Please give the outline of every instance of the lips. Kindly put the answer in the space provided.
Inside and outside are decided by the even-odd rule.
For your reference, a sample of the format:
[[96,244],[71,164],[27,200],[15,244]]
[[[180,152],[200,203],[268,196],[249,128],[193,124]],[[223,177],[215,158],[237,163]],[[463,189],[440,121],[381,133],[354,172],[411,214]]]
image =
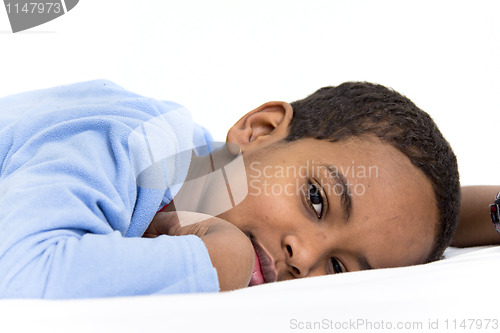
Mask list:
[[252,239],[252,243],[254,247],[255,253],[255,262],[253,271],[249,285],[252,286],[271,282],[275,282],[277,278],[277,274],[274,267],[274,263],[272,259],[265,249]]

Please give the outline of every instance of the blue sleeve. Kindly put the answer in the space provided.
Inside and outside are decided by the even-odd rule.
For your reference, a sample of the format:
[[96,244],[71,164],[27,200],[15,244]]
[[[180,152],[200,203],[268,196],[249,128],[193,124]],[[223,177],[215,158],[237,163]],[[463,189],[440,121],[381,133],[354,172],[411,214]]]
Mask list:
[[[217,274],[211,263],[207,250],[200,238],[193,236],[163,236],[153,239],[138,238],[150,220],[164,195],[145,189],[140,197],[130,155],[127,138],[133,128],[164,111],[165,104],[125,94],[121,89],[113,86],[103,93],[96,86],[102,86],[100,82],[65,88],[69,95],[62,90],[46,91],[44,95],[53,95],[53,100],[40,97],[44,94],[24,95],[23,102],[36,95],[36,112],[23,111],[24,115],[16,118],[9,114],[9,124],[0,129],[0,135],[9,137],[0,144],[1,163],[0,176],[0,297],[63,298],[97,297],[214,291],[218,290]],[[0,109],[7,110],[11,100],[0,104]],[[74,96],[76,90],[84,95]],[[116,103],[108,104],[113,98]]]

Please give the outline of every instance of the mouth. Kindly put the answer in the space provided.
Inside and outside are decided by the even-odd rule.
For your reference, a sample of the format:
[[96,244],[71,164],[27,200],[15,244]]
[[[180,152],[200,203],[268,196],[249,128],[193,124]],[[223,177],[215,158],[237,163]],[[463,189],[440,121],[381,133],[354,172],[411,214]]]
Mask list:
[[277,278],[277,274],[276,270],[274,266],[274,261],[264,248],[252,238],[250,238],[255,252],[255,263],[254,268],[249,285],[252,286],[271,282],[275,282]]

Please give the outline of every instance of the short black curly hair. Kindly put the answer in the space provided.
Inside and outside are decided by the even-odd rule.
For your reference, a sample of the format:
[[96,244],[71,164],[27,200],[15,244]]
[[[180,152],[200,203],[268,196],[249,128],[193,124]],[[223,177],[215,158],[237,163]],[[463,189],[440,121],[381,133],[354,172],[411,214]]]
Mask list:
[[450,243],[457,226],[460,206],[460,183],[456,156],[431,117],[415,105],[412,101],[395,91],[381,85],[365,82],[347,82],[337,86],[324,87],[304,99],[291,103],[294,113],[288,129],[289,133],[284,141],[292,141],[303,138],[314,138],[334,142],[361,135],[373,135],[390,144],[406,155],[415,166],[422,170],[431,182],[436,198],[440,216],[437,234],[431,253],[425,262],[439,260]]

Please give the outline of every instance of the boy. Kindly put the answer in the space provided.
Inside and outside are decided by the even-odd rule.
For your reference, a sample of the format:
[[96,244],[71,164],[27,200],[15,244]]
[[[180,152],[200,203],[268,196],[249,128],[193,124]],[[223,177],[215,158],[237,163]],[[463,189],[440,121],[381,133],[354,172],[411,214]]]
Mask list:
[[[248,113],[229,130],[227,137],[228,147],[198,154],[183,154],[207,145],[210,136],[200,127],[193,124],[185,110],[173,103],[156,101],[133,94],[107,81],[94,81],[7,97],[1,101],[0,150],[0,296],[5,297],[39,297],[52,298],[89,297],[228,290],[268,282],[366,269],[418,264],[438,259],[449,244],[457,222],[460,193],[456,158],[430,117],[401,95],[384,87],[367,83],[349,83],[323,89],[296,103],[270,102]],[[239,156],[233,144],[241,149],[244,167],[231,172],[226,170],[231,162],[214,178],[208,177],[215,169],[213,155],[223,160]],[[246,179],[247,193],[235,199],[230,179]],[[205,177],[207,181],[192,194],[188,182]],[[199,207],[215,212],[199,218]],[[220,204],[228,196],[231,206],[225,211]]]

